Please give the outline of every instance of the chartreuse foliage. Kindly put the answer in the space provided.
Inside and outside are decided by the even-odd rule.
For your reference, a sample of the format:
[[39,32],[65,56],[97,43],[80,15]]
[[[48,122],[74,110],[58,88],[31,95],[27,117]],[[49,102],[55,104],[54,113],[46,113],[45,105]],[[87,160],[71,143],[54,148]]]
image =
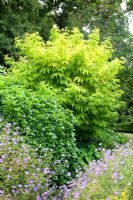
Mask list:
[[109,135],[105,135],[105,131],[109,133],[109,127],[112,127],[114,122],[117,117],[117,113],[116,110],[121,106],[120,100],[122,92],[119,86],[119,81],[116,77],[117,74],[122,67],[122,62],[118,59],[111,60],[112,52],[112,47],[108,39],[100,43],[99,32],[96,28],[90,35],[86,41],[76,27],[71,33],[66,30],[61,31],[55,26],[51,31],[50,39],[45,44],[42,39],[37,33],[25,35],[24,39],[16,39],[16,46],[20,51],[20,57],[18,61],[14,61],[12,58],[6,57],[7,64],[10,64],[12,72],[12,76],[14,81],[24,84],[28,88],[37,89],[49,87],[55,91],[63,106],[68,108],[73,111],[76,118],[76,125],[79,133],[79,138],[87,140],[89,135],[98,138],[104,142],[110,143]]

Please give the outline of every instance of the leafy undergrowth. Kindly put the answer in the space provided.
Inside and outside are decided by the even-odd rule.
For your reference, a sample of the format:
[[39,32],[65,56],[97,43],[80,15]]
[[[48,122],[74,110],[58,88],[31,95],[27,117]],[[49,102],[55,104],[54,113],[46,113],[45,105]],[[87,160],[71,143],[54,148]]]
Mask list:
[[[0,166],[1,164],[0,171],[0,200],[15,200],[19,199],[24,200],[32,200],[37,199],[40,192],[44,198],[48,197],[50,199],[51,194],[53,196],[55,192],[55,188],[49,187],[51,184],[51,177],[53,176],[54,172],[49,169],[50,158],[48,152],[49,154],[49,149],[45,148],[43,149],[45,156],[45,160],[40,157],[37,152],[38,150],[37,148],[33,149],[27,145],[23,141],[23,137],[19,135],[19,127],[13,127],[11,123],[7,123],[1,126],[0,143]],[[2,125],[2,121],[0,121],[1,123]]]
[[103,155],[101,159],[97,161],[93,160],[86,168],[84,172],[85,173],[82,173],[78,179],[73,181],[70,186],[73,187],[70,189],[66,188],[65,192],[65,196],[64,199],[71,200],[71,199],[84,200],[132,200],[133,198],[133,142],[131,139],[127,144],[123,145],[116,145],[116,147],[113,151],[109,150],[101,149],[103,153]]
[[[100,148],[96,151],[101,151],[103,156],[99,161],[93,160],[81,173],[77,173],[76,179],[68,182],[64,185],[60,186],[54,185],[52,178],[55,172],[50,170],[50,165],[49,167],[50,159],[50,150],[46,148],[44,150],[44,154],[43,158],[37,154],[37,148],[33,149],[27,145],[24,144],[23,137],[20,135],[18,127],[14,128],[8,123],[1,127],[0,142],[0,200],[62,200],[75,200],[73,199],[82,200],[132,200],[133,194],[133,146],[133,142],[131,139],[126,145],[116,145],[116,147],[113,151]],[[72,173],[68,172],[68,177],[70,177]]]

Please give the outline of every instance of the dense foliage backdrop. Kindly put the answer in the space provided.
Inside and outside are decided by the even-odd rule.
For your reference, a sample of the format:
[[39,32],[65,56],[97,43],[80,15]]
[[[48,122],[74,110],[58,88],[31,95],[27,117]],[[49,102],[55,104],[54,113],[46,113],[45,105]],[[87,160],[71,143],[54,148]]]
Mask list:
[[128,15],[132,14],[133,6],[132,0],[125,1],[126,5],[125,9],[122,9],[121,6],[122,0],[101,1],[97,0],[93,1],[89,0],[72,1],[62,0],[53,1],[25,0],[7,0],[1,0],[0,3],[0,64],[9,67],[9,66],[5,64],[4,57],[5,54],[11,55],[18,59],[18,54],[17,50],[14,45],[14,41],[15,37],[23,37],[24,33],[28,32],[31,33],[38,31],[44,40],[48,40],[51,28],[55,23],[61,28],[66,28],[71,29],[76,26],[78,27],[85,37],[87,36],[86,31],[83,31],[83,27],[86,27],[90,31],[96,27],[100,29],[100,40],[104,40],[105,38],[110,37],[114,48],[113,57],[125,57],[125,64],[126,68],[119,75],[121,82],[121,87],[125,92],[122,97],[126,104],[125,108],[119,111],[120,115],[118,129],[121,131],[132,132],[132,128],[133,124],[132,115],[133,115],[132,108],[133,104],[132,99],[132,80],[133,62],[132,64],[133,56],[133,38],[132,34],[128,31]]

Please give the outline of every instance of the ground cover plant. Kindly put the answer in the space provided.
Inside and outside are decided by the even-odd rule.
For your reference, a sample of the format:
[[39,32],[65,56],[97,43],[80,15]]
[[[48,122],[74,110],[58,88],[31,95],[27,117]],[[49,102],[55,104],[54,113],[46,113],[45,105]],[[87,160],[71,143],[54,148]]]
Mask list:
[[[54,182],[56,171],[52,170],[54,165],[57,170],[58,163],[61,161],[57,160],[53,162],[51,154],[52,154],[52,150],[46,147],[42,149],[43,155],[41,157],[38,153],[39,148],[33,148],[25,143],[25,139],[20,134],[20,129],[16,123],[6,123],[1,117],[0,120],[0,167],[0,200],[19,200],[17,199],[25,200],[54,199],[52,200],[59,198],[63,195],[62,191]],[[70,172],[66,174],[68,177],[72,177]],[[58,166],[58,170],[62,170],[59,168]],[[62,169],[63,171],[63,166]]]
[[[116,148],[113,150],[107,150],[100,145],[96,151],[101,151],[102,157],[99,161],[94,160],[89,163],[81,172],[76,174],[76,179],[71,181],[67,181],[64,185],[56,186],[51,182],[54,171],[50,170],[49,166],[50,160],[49,151],[51,150],[47,148],[43,148],[45,159],[38,155],[38,148],[34,149],[24,143],[24,140],[22,136],[20,136],[20,128],[14,123],[5,123],[1,118],[0,137],[0,162],[1,166],[0,171],[0,199],[5,200],[16,200],[20,199],[25,200],[33,199],[38,200],[90,200],[132,200],[133,188],[133,173],[132,175],[133,167],[133,162],[132,164],[133,156],[133,140],[130,140],[126,145],[120,145],[116,144]],[[68,173],[68,176],[71,176],[71,173]],[[52,163],[52,165],[56,165],[56,163]]]
[[49,188],[48,190],[49,183],[50,185],[49,179],[51,175],[49,169],[47,165],[48,161],[47,153],[48,149],[44,149],[45,159],[45,166],[42,160],[42,158],[38,156],[37,151],[37,149],[34,149],[23,143],[23,140],[21,136],[20,138],[19,127],[15,126],[15,122],[12,126],[11,123],[4,123],[1,118],[0,120],[1,124],[0,141],[0,165],[1,163],[0,172],[0,199],[4,200],[7,199],[20,199],[24,200],[29,199],[36,199],[37,194],[38,194],[42,191],[44,192],[44,196],[47,196],[50,191],[48,192]]
[[63,199],[72,200],[70,199],[85,200],[132,200],[133,190],[133,140],[130,140],[127,144],[123,145],[116,145],[116,148],[112,151],[108,149],[107,150],[101,147],[97,150],[101,149],[103,153],[103,155],[101,159],[97,161],[95,160],[89,163],[89,165],[85,168],[85,172],[80,174],[78,179],[71,182],[70,186],[69,186],[65,188],[64,197]]

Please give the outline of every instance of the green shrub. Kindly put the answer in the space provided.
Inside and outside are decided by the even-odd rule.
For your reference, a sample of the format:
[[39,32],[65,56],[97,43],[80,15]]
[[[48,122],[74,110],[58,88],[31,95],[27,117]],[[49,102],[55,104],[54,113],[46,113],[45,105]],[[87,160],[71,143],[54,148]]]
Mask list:
[[15,81],[24,84],[27,88],[38,89],[48,87],[52,88],[56,93],[65,108],[68,108],[73,111],[76,118],[76,123],[78,140],[88,141],[88,138],[93,138],[93,135],[101,141],[104,135],[108,134],[106,137],[110,136],[110,129],[113,130],[114,123],[117,118],[117,109],[121,106],[120,100],[122,92],[119,85],[119,81],[116,77],[117,74],[122,67],[122,62],[118,59],[112,60],[112,48],[108,39],[101,43],[100,42],[99,34],[98,30],[94,30],[89,36],[87,40],[83,40],[83,35],[76,28],[70,33],[67,31],[59,31],[57,27],[54,27],[51,32],[50,40],[44,43],[41,37],[37,34],[26,34],[24,39],[16,39],[16,47],[20,49],[20,59],[15,62],[12,58],[6,57],[7,64],[12,65],[12,76]]
[[56,173],[54,179],[55,182],[62,183],[67,179],[71,178],[66,176],[69,171],[73,175],[77,167],[77,151],[75,142],[74,129],[73,125],[74,123],[74,117],[70,111],[64,110],[55,99],[52,92],[48,89],[37,91],[28,90],[20,86],[15,85],[7,86],[5,82],[3,87],[1,82],[1,88],[0,101],[0,107],[2,116],[10,122],[16,122],[20,128],[21,134],[25,136],[25,142],[31,145],[31,147],[38,148],[38,153],[43,156],[43,149],[48,147],[51,151],[52,160],[53,164],[56,163],[55,165],[51,166]]

